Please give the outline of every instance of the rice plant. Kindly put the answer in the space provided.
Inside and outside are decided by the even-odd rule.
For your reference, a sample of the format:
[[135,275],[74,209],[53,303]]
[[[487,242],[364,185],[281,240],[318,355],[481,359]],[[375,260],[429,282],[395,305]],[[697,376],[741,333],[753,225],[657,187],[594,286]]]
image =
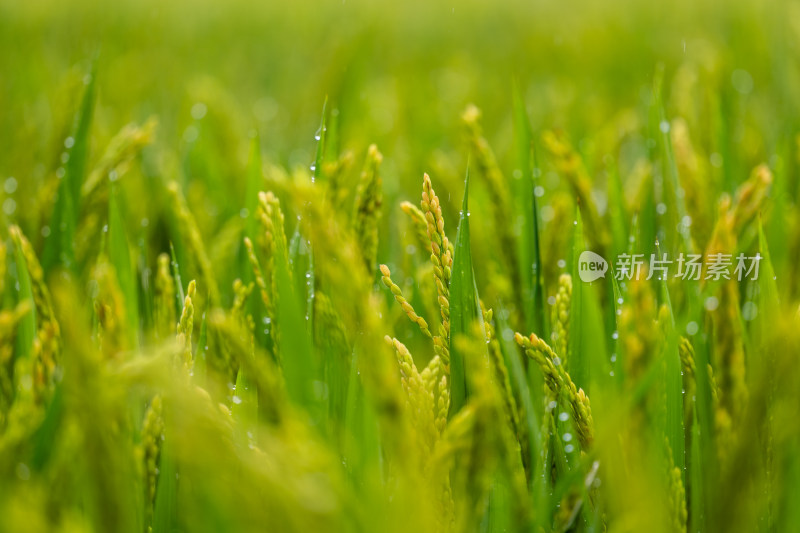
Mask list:
[[[800,525],[800,425],[797,421],[800,343],[799,115],[791,97],[797,88],[795,6],[789,3],[700,6],[679,1],[667,14],[641,2],[616,1],[602,14],[588,2],[580,14],[540,3],[463,4],[448,18],[426,2],[395,6],[215,6],[180,1],[171,7],[122,3],[103,27],[103,11],[89,4],[2,7],[0,50],[10,52],[21,42],[37,44],[0,58],[15,80],[0,85],[4,149],[0,158],[0,531],[354,531],[520,532],[527,531],[795,531]],[[732,33],[757,44],[744,52]],[[302,58],[314,74],[292,67]],[[272,58],[272,76],[258,58]],[[705,8],[718,25],[704,26]]]

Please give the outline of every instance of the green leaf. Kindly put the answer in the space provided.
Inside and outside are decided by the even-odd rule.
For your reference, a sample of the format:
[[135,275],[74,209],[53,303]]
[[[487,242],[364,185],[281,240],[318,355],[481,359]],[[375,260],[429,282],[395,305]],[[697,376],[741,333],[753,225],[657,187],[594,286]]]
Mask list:
[[16,265],[18,287],[18,304],[27,301],[30,309],[20,321],[18,326],[16,338],[16,358],[28,358],[32,355],[33,346],[36,334],[37,323],[35,306],[31,281],[27,263],[23,254],[22,249],[21,236],[15,232],[11,232],[15,244],[14,253],[14,257]]
[[242,365],[237,374],[231,408],[232,415],[237,422],[247,431],[251,429],[257,420],[258,412],[258,397],[257,388],[253,380],[249,378],[247,371]]
[[609,177],[607,186],[608,196],[608,210],[612,240],[612,248],[611,246],[612,257],[616,257],[625,252],[628,246],[629,229],[628,228],[628,214],[625,207],[623,189],[618,170],[615,164],[608,172]]
[[293,277],[295,294],[305,301],[307,327],[310,334],[314,332],[313,315],[315,292],[315,280],[312,249],[310,242],[303,237],[300,232],[298,226],[289,244],[289,262]]
[[178,524],[178,472],[173,449],[168,435],[162,445],[159,463],[159,472],[156,489],[152,529],[152,533],[172,533],[177,530]]
[[701,446],[702,438],[700,427],[695,412],[691,431],[690,468],[690,498],[688,504],[690,520],[690,531],[706,531],[705,518],[705,512],[706,508],[705,499],[705,487],[708,474],[705,470],[704,463],[704,458]]
[[454,249],[454,255],[452,273],[450,284],[450,360],[451,397],[448,417],[452,418],[465,404],[468,396],[468,390],[466,370],[467,364],[455,341],[458,337],[469,337],[475,321],[483,322],[479,304],[472,263],[470,240],[468,203],[469,171],[467,171],[465,189]]
[[511,531],[514,526],[512,519],[513,511],[509,483],[507,477],[503,471],[497,471],[495,475],[494,483],[489,492],[489,499],[487,509],[479,529],[480,532],[490,533]]
[[582,281],[580,277],[580,255],[587,249],[580,209],[577,209],[573,238],[572,279],[572,296],[570,304],[570,331],[567,364],[567,368],[576,386],[589,392],[591,383],[607,384],[610,376],[610,366],[606,348],[608,340],[605,331],[604,321],[599,306],[597,291],[603,282],[603,278],[589,282]]
[[195,379],[201,386],[205,385],[205,380],[207,373],[208,332],[208,329],[206,313],[203,313],[200,331],[194,355],[194,373]]
[[71,138],[71,143],[66,152],[68,158],[63,168],[64,173],[59,184],[52,217],[49,225],[50,233],[45,240],[42,258],[42,267],[45,273],[49,273],[54,267],[58,266],[74,271],[76,267],[75,260],[75,237],[81,201],[81,189],[86,173],[86,165],[89,149],[89,133],[91,125],[95,98],[95,88],[96,70],[93,64],[88,80]]
[[311,169],[313,173],[313,179],[316,180],[322,176],[322,168],[324,160],[326,142],[327,126],[326,128],[328,97],[326,96],[324,101],[320,126],[315,136],[317,143],[317,147],[314,164]]
[[514,134],[516,153],[516,166],[513,176],[511,187],[514,198],[514,224],[517,225],[519,266],[526,330],[546,336],[545,327],[547,312],[544,302],[544,292],[539,241],[538,210],[533,173],[532,148],[532,138],[529,122],[519,87],[515,83],[513,94],[514,118]]
[[689,226],[682,222],[688,217],[688,213],[679,179],[677,166],[670,133],[670,125],[666,117],[662,98],[663,68],[659,68],[654,80],[653,99],[654,113],[658,123],[652,126],[657,135],[656,135],[661,154],[662,171],[660,175],[663,188],[663,197],[662,202],[670,207],[664,215],[664,222],[662,226],[666,239],[667,251],[673,254],[682,249],[687,252],[693,250]]
[[[756,316],[752,324],[753,352],[761,359],[761,363],[767,368],[774,368],[776,360],[774,351],[769,349],[765,342],[770,336],[778,317],[781,308],[776,276],[766,238],[763,229],[761,220],[759,218],[758,235],[758,247],[760,256],[758,278],[754,282],[758,289],[755,304]],[[754,305],[753,301],[749,301],[749,305]]]
[[58,448],[56,439],[63,420],[63,415],[65,410],[63,385],[60,382],[55,388],[52,399],[47,407],[43,421],[36,431],[32,438],[33,446],[31,461],[31,467],[36,471],[41,471],[47,465],[53,454]]
[[334,107],[328,116],[326,127],[325,126],[326,139],[323,156],[323,161],[334,161],[339,158],[340,150],[340,116],[339,109]]
[[780,302],[775,270],[772,261],[766,238],[765,237],[761,220],[759,219],[758,238],[760,259],[760,271],[758,279],[760,300],[758,309],[759,315],[767,317],[779,310]]
[[670,446],[674,465],[680,469],[685,487],[685,455],[684,402],[682,369],[678,347],[679,337],[677,332],[670,298],[667,286],[666,280],[662,279],[660,283],[662,303],[667,306],[667,324],[665,324],[665,341],[663,355],[665,363],[664,368],[665,375],[663,381],[666,395],[665,414],[666,418],[665,431],[665,436]]
[[115,184],[111,182],[111,188],[109,198],[108,229],[109,233],[108,240],[108,248],[109,258],[114,268],[121,291],[125,300],[125,308],[127,324],[134,347],[138,347],[139,327],[138,288],[135,274],[131,262],[129,241],[125,232],[124,222],[120,210],[118,194],[120,194]]
[[171,265],[173,272],[173,276],[176,288],[177,309],[182,309],[185,302],[185,293],[181,278],[179,262],[177,257],[175,248],[172,242],[170,242]]
[[315,384],[321,380],[317,362],[313,356],[313,349],[307,323],[305,296],[296,292],[285,250],[280,246],[276,246],[274,259],[277,294],[277,327],[279,331],[279,343],[280,358],[289,395],[294,402],[308,410],[314,420],[318,420],[321,413],[320,404],[315,391]]
[[[244,237],[248,238],[254,243],[258,243],[259,231],[259,224],[257,215],[258,205],[258,195],[264,180],[260,150],[259,138],[257,134],[251,139],[249,156],[246,173],[245,197],[243,203],[247,212],[247,216],[243,231],[242,238],[239,243],[237,259],[240,279],[247,284],[255,281],[255,276],[244,242]],[[258,296],[249,298],[246,305],[256,324],[254,336],[257,344],[264,347],[271,347],[271,341],[268,333],[263,326],[266,313],[262,299]]]
[[347,385],[346,403],[344,420],[345,434],[342,449],[343,462],[353,485],[360,489],[370,481],[371,474],[378,474],[381,460],[381,449],[377,417],[371,402],[367,399],[361,379],[359,368],[359,363],[362,356],[358,344],[353,351],[350,363],[350,373]]
[[62,178],[57,191],[53,213],[50,223],[50,233],[45,240],[42,258],[42,266],[45,273],[49,273],[54,268],[58,266],[71,270],[75,267],[74,242],[76,220],[74,204],[70,197],[66,180]]
[[[695,352],[695,380],[696,386],[693,435],[691,469],[701,469],[701,473],[692,472],[690,476],[692,491],[698,490],[702,492],[704,485],[696,485],[696,474],[702,479],[715,479],[718,474],[717,452],[715,442],[715,421],[709,371],[709,349],[706,336],[698,333],[690,338]],[[687,291],[689,319],[699,325],[703,325],[706,314],[703,303],[705,299],[698,282],[693,280],[688,283]],[[698,495],[704,506],[708,500],[709,494],[704,493]],[[698,450],[693,449],[696,441]]]
[[[542,431],[540,418],[544,401],[544,389],[541,378],[535,387],[529,385],[526,370],[518,346],[513,340],[513,332],[504,319],[505,314],[501,308],[496,315],[498,338],[505,363],[510,375],[512,387],[516,396],[520,399],[528,440],[527,446],[528,456],[526,460],[529,473],[531,506],[535,509],[534,520],[543,528],[548,521],[544,519],[547,514],[550,476],[545,475],[548,451],[545,447],[546,437]],[[530,365],[532,371],[534,365]]]
[[[245,233],[253,242],[257,242],[258,221],[255,215],[258,207],[258,194],[262,187],[263,178],[259,139],[257,134],[251,139],[249,156],[246,173],[246,180],[244,204],[248,215]],[[249,273],[249,262],[246,269]]]

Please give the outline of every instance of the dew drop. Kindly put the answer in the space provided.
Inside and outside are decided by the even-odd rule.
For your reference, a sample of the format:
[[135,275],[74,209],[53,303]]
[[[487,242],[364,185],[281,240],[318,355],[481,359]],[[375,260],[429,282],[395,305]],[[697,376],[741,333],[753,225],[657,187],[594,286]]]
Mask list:
[[16,473],[17,477],[21,480],[26,481],[30,479],[30,469],[26,464],[22,463],[18,463],[16,469]]
[[744,303],[742,307],[742,318],[747,321],[751,321],[757,317],[758,313],[758,309],[756,303],[749,301]]
[[207,111],[207,107],[203,102],[198,102],[193,105],[191,109],[191,116],[196,120],[200,120],[206,116]]
[[7,215],[12,215],[16,211],[17,205],[16,201],[12,198],[7,198],[3,203],[3,212]]
[[4,189],[7,194],[13,194],[17,190],[18,184],[17,180],[13,177],[10,177],[5,180],[4,185]]

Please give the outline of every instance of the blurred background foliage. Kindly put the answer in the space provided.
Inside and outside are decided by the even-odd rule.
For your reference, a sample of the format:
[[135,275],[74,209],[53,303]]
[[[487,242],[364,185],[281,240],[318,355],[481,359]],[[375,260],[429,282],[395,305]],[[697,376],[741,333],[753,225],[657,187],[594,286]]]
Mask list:
[[[716,109],[703,103],[717,99],[724,105],[735,165],[747,169],[770,156],[798,113],[792,90],[797,86],[798,6],[790,1],[746,2],[677,1],[664,4],[629,0],[557,2],[373,2],[348,0],[312,2],[118,2],[112,7],[100,2],[3,2],[0,11],[2,129],[6,148],[0,155],[2,174],[18,177],[21,219],[32,226],[39,216],[34,199],[55,167],[81,94],[78,88],[92,57],[98,57],[98,103],[92,138],[94,157],[123,124],[159,118],[159,145],[174,157],[185,180],[199,173],[237,189],[246,160],[247,135],[257,128],[265,160],[291,168],[312,162],[321,107],[326,94],[339,112],[342,148],[361,150],[375,142],[387,157],[384,170],[388,195],[415,193],[422,170],[461,173],[464,161],[457,118],[469,102],[482,108],[484,128],[503,162],[511,156],[511,79],[519,79],[534,127],[563,128],[592,161],[603,156],[629,114],[643,107],[658,63],[666,65],[666,79],[681,85],[679,94],[666,102],[668,111],[682,105],[695,106],[698,123],[711,120]],[[192,165],[193,152],[210,150],[220,156],[202,168]],[[197,102],[208,107],[207,120],[197,123],[191,112]],[[747,74],[738,91],[732,75],[741,69]]]
[[[0,331],[0,531],[331,530],[586,531],[789,530],[800,522],[791,499],[800,487],[800,426],[796,423],[800,239],[798,170],[800,3],[785,1],[558,1],[440,2],[299,1],[288,3],[125,0],[115,3],[0,0],[0,200],[3,242]],[[688,285],[679,282],[583,285],[568,278],[583,243],[609,256],[630,249],[655,252],[655,239],[673,256],[682,251],[770,252],[759,283]],[[405,201],[419,202],[423,171],[430,174],[420,206],[441,235],[425,238]],[[451,354],[467,392],[451,404],[442,363]],[[533,299],[531,263],[541,269],[544,293]],[[464,178],[468,160],[473,173],[467,206]],[[435,283],[451,279],[449,303]]]

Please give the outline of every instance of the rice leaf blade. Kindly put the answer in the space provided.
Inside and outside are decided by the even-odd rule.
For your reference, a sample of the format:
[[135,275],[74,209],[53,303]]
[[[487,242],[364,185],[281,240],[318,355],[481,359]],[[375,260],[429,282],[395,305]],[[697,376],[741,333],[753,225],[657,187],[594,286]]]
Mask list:
[[108,248],[109,258],[114,268],[121,291],[125,300],[125,308],[127,324],[134,348],[138,346],[139,324],[138,289],[133,267],[131,263],[130,248],[119,204],[119,192],[116,186],[112,183],[109,199],[108,226]]
[[328,97],[326,96],[323,105],[320,127],[315,135],[315,139],[317,140],[317,145],[314,163],[312,169],[314,180],[318,180],[322,175],[322,168],[324,161],[327,133]]
[[526,330],[545,336],[545,323],[546,309],[544,303],[544,294],[541,263],[537,199],[535,195],[532,154],[532,138],[528,118],[518,84],[515,83],[513,91],[514,123],[514,136],[516,152],[516,167],[512,180],[516,223],[520,226],[518,231],[519,265],[524,316],[526,321]]
[[464,194],[454,249],[452,276],[450,284],[450,367],[451,390],[449,415],[450,419],[465,405],[468,396],[467,363],[455,339],[462,337],[469,337],[474,323],[482,320],[473,270],[470,242],[469,217],[468,205],[469,171],[467,171]]
[[26,301],[30,308],[23,318],[20,320],[17,331],[16,348],[16,358],[29,358],[32,353],[37,327],[37,320],[30,274],[27,263],[23,254],[19,235],[15,232],[12,234],[14,242],[14,259],[16,264],[18,289],[17,298],[18,305]]
[[313,352],[305,307],[306,301],[303,294],[297,294],[286,255],[287,251],[278,245],[275,249],[275,272],[277,300],[277,326],[280,330],[279,339],[280,358],[289,395],[292,400],[307,410],[314,420],[318,420],[321,413],[315,391],[319,379],[317,363],[313,356]]
[[49,273],[52,269],[58,266],[75,272],[75,235],[81,203],[81,189],[86,173],[86,166],[89,150],[89,137],[95,100],[95,88],[96,70],[93,63],[82,99],[71,138],[71,144],[66,153],[67,160],[63,168],[64,173],[60,181],[53,212],[49,226],[50,232],[45,241],[42,259],[42,266],[45,273]]

